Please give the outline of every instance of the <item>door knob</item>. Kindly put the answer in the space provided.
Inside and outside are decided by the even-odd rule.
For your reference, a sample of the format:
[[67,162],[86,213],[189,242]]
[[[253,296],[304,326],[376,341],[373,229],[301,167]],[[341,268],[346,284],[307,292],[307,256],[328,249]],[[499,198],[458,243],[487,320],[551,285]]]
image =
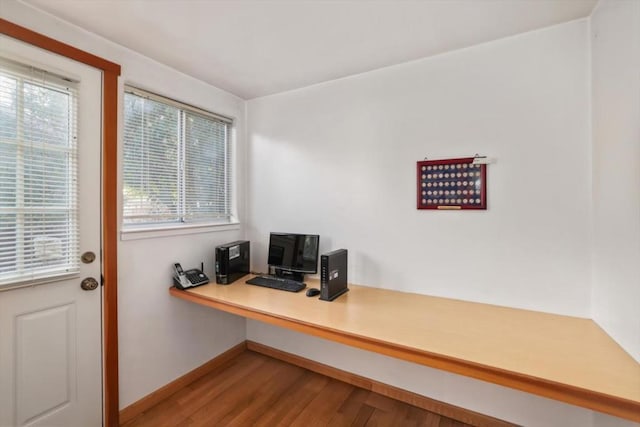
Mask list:
[[94,252],[88,251],[81,255],[81,261],[86,264],[90,264],[91,263],[95,260],[96,256]]
[[81,283],[81,288],[86,291],[95,290],[98,286],[98,281],[95,279],[91,277],[87,278],[85,278]]

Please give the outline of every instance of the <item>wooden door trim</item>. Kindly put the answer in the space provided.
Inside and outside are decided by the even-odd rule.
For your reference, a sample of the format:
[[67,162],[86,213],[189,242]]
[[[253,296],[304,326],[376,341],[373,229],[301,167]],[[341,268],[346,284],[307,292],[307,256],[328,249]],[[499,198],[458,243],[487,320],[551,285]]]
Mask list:
[[103,170],[102,201],[102,222],[103,238],[102,242],[103,258],[103,354],[105,426],[119,426],[119,389],[118,356],[117,259],[117,154],[118,80],[119,72],[103,70],[103,112],[105,125],[103,127],[103,153],[102,166]]
[[102,129],[102,250],[103,298],[103,359],[104,421],[106,426],[119,426],[118,353],[117,285],[117,161],[118,77],[122,71],[120,65],[104,59],[0,18],[0,33],[35,46],[96,68],[102,71],[102,110],[103,114]]

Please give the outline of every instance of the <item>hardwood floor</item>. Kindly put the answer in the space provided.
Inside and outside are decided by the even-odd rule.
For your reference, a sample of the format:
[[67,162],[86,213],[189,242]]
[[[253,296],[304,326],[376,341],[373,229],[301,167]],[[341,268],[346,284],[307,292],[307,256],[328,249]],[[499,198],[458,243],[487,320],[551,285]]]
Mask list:
[[470,427],[468,425],[307,370],[251,351],[247,351],[220,368],[202,377],[127,423],[123,427],[162,426],[327,426],[379,426]]

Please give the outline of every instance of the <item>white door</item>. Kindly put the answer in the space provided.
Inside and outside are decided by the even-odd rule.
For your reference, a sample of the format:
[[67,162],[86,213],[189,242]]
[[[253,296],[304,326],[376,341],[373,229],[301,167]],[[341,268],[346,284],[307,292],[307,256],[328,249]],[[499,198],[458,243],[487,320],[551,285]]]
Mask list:
[[[86,277],[100,281],[100,217],[101,71],[4,36],[0,37],[0,179],[0,426],[98,426],[102,424],[102,352],[101,313],[102,287],[92,290],[82,290],[81,283]],[[93,263],[81,263],[80,256],[87,252],[96,253]]]

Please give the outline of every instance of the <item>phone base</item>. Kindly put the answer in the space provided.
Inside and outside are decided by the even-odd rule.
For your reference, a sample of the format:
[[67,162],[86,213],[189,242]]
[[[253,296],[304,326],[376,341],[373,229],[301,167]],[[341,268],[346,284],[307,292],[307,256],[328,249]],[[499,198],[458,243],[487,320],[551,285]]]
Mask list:
[[186,280],[187,284],[185,287],[178,278],[174,276],[173,279],[174,286],[178,289],[183,290],[188,289],[199,286],[204,285],[209,283],[208,279],[199,283],[191,283],[187,281]]

